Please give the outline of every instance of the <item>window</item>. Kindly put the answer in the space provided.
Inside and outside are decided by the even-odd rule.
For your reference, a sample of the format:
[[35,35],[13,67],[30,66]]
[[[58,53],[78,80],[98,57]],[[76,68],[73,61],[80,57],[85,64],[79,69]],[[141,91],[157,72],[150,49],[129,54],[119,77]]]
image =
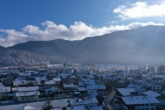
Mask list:
[[146,108],[146,110],[149,110],[149,108]]
[[25,100],[24,96],[22,99],[23,100]]
[[151,110],[156,110],[153,108],[151,108]]

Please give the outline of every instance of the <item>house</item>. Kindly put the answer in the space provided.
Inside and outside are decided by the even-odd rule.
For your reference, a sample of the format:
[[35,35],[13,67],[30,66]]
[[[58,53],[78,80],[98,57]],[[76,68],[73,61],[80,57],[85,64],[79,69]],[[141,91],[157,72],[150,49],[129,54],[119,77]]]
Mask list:
[[94,97],[92,98],[82,98],[84,99],[78,98],[73,98],[69,99],[69,106],[81,106],[81,105],[85,106],[85,108],[99,107],[98,106],[98,100]]
[[77,89],[80,93],[81,95],[86,94],[87,94],[87,89],[84,87],[77,87]]
[[15,99],[17,101],[35,101],[39,100],[39,97],[37,97],[41,94],[40,93],[39,91],[29,91],[31,92],[28,91],[26,92],[16,92]]
[[45,89],[45,93],[47,96],[57,93],[57,94],[63,91],[63,90],[57,87],[51,87],[53,88]]
[[97,93],[105,90],[106,88],[104,84],[96,84],[94,85],[87,85],[86,87],[88,95],[89,94],[93,93],[93,92]]
[[39,100],[39,97],[38,97],[40,94],[39,90],[38,92],[39,87],[37,86],[28,86],[30,87],[26,86],[28,87],[13,87],[12,90],[14,94],[15,92],[15,100],[18,101],[32,101]]
[[130,83],[127,87],[128,88],[133,88],[137,91],[139,95],[143,95],[144,94],[142,93],[146,91],[144,87],[142,85]]
[[147,96],[128,96],[126,97],[121,97],[121,109],[124,110],[156,110],[156,105],[160,103],[155,97]]
[[55,87],[55,81],[53,80],[46,80],[45,83],[45,88],[47,89],[53,87]]
[[5,87],[1,82],[0,84],[0,95],[2,95],[4,97],[8,97],[9,92],[11,92],[11,87]]
[[61,78],[53,78],[53,79],[58,86],[61,82]]
[[157,97],[161,96],[162,95],[158,93],[153,91],[147,91],[143,93],[145,94],[144,95],[148,96]]
[[126,96],[131,96],[133,94],[137,94],[137,91],[133,88],[117,88],[116,91],[116,95],[117,97]]
[[81,87],[85,87],[85,83],[83,82],[78,82],[78,86]]
[[63,87],[65,91],[70,92],[74,92],[76,89],[75,85],[72,83],[68,84],[63,84]]
[[25,87],[13,87],[12,90],[14,92],[21,92],[32,91],[36,91],[40,88],[37,86],[27,86]]
[[29,77],[16,77],[18,78],[13,81],[13,86],[19,86],[32,85],[37,84],[37,82],[35,78],[32,78],[28,76]]
[[153,84],[152,83],[151,88],[152,91],[161,92],[162,89],[161,85],[155,84]]
[[94,85],[95,83],[95,81],[93,80],[87,79],[83,79],[84,84],[87,85]]
[[63,73],[66,74],[72,74],[73,72],[73,68],[72,67],[68,67],[64,69]]

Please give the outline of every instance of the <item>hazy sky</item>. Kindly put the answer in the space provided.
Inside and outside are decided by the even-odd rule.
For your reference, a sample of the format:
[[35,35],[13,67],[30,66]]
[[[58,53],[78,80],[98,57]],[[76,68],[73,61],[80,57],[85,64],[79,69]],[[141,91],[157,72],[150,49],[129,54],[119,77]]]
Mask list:
[[140,0],[142,1],[134,0],[9,0],[1,0],[0,7],[0,45],[7,47],[19,43],[35,40],[45,40],[60,39],[75,40],[79,40],[88,37],[100,35],[113,32],[119,30],[133,29],[139,27],[150,25],[165,25],[165,0]]

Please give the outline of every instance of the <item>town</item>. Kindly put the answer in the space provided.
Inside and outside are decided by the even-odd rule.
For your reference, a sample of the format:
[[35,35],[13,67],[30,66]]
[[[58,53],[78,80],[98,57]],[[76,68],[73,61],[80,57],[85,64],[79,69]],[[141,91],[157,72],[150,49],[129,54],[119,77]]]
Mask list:
[[0,73],[0,110],[164,110],[165,108],[165,66],[161,65],[157,67],[149,66],[147,65],[143,67],[132,66],[112,65],[93,65],[71,64],[51,64],[44,66],[24,67],[26,66],[14,67],[5,67],[1,68]]

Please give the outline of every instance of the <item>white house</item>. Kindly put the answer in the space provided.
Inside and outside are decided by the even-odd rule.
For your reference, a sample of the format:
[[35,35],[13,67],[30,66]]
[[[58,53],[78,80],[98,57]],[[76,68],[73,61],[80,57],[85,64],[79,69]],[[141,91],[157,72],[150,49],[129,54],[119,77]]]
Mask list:
[[16,96],[15,97],[16,101],[35,101],[39,100],[39,97],[37,97],[41,94],[40,93],[39,91],[33,91],[29,92],[16,92]]
[[26,86],[28,87],[16,87],[12,88],[12,90],[15,94],[15,97],[16,101],[26,101],[39,100],[39,97],[38,97],[40,94],[39,90],[38,92],[39,87],[37,86],[28,86],[30,87]]

